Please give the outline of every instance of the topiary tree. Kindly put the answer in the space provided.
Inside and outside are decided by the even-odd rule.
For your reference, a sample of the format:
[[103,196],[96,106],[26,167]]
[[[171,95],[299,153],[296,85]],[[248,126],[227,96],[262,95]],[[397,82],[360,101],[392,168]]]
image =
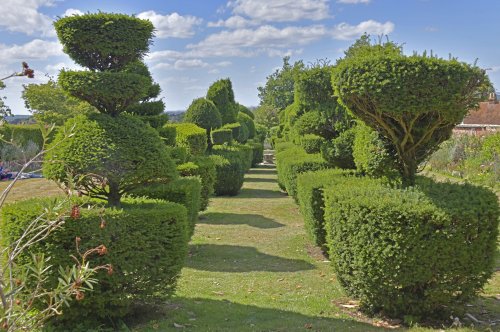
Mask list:
[[246,114],[247,115],[253,120],[255,119],[255,115],[254,114],[250,109],[245,106],[238,103],[236,103],[238,108],[238,112],[241,112]]
[[238,108],[235,102],[234,93],[232,88],[232,84],[229,78],[225,79],[222,79],[215,82],[208,89],[206,98],[214,103],[221,115],[222,124],[232,123],[236,122],[238,112]]
[[[106,198],[111,206],[119,206],[121,197],[124,193],[150,181],[161,182],[169,181],[176,174],[174,165],[168,154],[162,148],[163,144],[157,133],[141,121],[121,114],[159,92],[158,86],[153,84],[147,68],[140,62],[149,49],[154,28],[152,22],[121,14],[96,13],[62,18],[54,23],[58,37],[64,47],[64,51],[77,63],[91,70],[89,71],[61,71],[58,82],[64,90],[75,97],[86,101],[103,114],[96,116],[92,115],[87,119],[79,118],[72,122],[75,132],[68,142],[62,142],[62,135],[53,142],[54,152],[47,156],[47,176],[67,184],[70,180],[63,177],[63,170],[70,173],[71,180],[77,180],[76,187],[83,192],[96,197]],[[90,136],[87,132],[92,132],[94,136]],[[54,166],[57,161],[60,165]]]
[[353,114],[382,135],[391,143],[396,153],[397,167],[406,184],[413,184],[418,166],[437,148],[439,144],[450,137],[453,128],[460,123],[469,110],[476,108],[481,96],[481,89],[490,83],[484,71],[476,66],[460,62],[455,59],[445,60],[433,56],[419,55],[406,56],[402,54],[401,48],[390,42],[378,45],[372,45],[365,40],[361,43],[355,44],[356,48],[347,51],[345,59],[339,61],[333,72],[332,79],[335,94],[339,96],[342,102]]
[[184,122],[193,123],[202,128],[206,130],[207,136],[208,145],[211,146],[210,134],[212,130],[221,127],[222,123],[221,120],[221,116],[217,108],[213,102],[207,99],[203,98],[198,98],[193,101],[187,110],[184,117]]
[[247,113],[239,112],[237,118],[237,119],[240,124],[244,124],[247,127],[248,131],[248,138],[252,139],[255,135],[255,126],[254,122],[251,117],[246,114]]

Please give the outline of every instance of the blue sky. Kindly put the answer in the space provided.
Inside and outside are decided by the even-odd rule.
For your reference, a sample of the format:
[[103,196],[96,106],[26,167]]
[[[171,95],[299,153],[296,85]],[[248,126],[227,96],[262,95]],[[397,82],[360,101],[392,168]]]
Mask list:
[[36,79],[17,78],[7,81],[7,88],[0,92],[15,114],[28,114],[21,97],[22,84],[46,82],[48,76],[56,77],[61,68],[77,68],[71,59],[63,53],[52,26],[52,21],[60,16],[99,11],[127,13],[151,20],[156,28],[156,38],[146,61],[156,81],[161,85],[167,110],[181,110],[187,108],[193,99],[204,95],[209,85],[219,78],[231,77],[237,101],[248,106],[258,105],[257,88],[274,69],[281,66],[283,55],[290,55],[292,61],[303,59],[305,63],[326,58],[332,61],[342,56],[344,50],[358,37],[365,32],[375,35],[388,34],[391,40],[404,44],[405,52],[431,50],[444,58],[451,54],[463,61],[472,62],[478,59],[479,66],[485,68],[496,88],[500,90],[500,45],[498,41],[500,34],[500,1],[494,0],[204,0],[197,1],[165,0],[108,0],[104,1],[46,0],[0,0],[0,77],[19,70],[21,61],[27,61],[35,71]]

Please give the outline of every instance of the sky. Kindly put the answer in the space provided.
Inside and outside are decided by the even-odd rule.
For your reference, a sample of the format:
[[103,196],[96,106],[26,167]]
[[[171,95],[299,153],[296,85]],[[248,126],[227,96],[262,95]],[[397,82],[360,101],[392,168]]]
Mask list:
[[404,53],[430,51],[447,59],[449,54],[471,64],[477,60],[477,64],[486,70],[496,88],[500,91],[500,0],[183,0],[79,0],[0,0],[0,78],[21,70],[21,62],[26,61],[35,71],[35,79],[22,77],[6,80],[7,88],[0,93],[15,114],[29,114],[21,97],[24,84],[46,82],[49,77],[56,79],[60,68],[78,69],[77,65],[64,53],[51,23],[59,17],[98,11],[124,13],[151,20],[156,29],[153,45],[145,59],[155,80],[160,84],[167,111],[185,110],[193,99],[204,96],[210,84],[219,79],[228,77],[232,80],[236,101],[247,106],[257,106],[259,102],[257,87],[265,84],[266,77],[282,65],[282,56],[291,56],[291,62],[303,60],[305,64],[328,58],[333,63],[363,32],[373,36],[386,35],[393,41],[404,45]]

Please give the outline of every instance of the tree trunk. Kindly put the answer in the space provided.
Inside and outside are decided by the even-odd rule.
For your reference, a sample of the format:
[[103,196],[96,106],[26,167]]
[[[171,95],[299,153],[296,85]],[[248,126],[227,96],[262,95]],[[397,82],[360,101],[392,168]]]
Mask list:
[[109,181],[109,187],[108,204],[113,207],[119,207],[120,205],[121,195],[119,192],[119,184],[113,181]]

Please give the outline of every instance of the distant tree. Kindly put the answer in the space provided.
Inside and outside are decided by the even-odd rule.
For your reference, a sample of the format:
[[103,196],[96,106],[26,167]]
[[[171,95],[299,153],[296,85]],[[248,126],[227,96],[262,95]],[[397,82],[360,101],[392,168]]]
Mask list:
[[490,87],[489,81],[484,71],[475,65],[471,65],[452,59],[446,60],[424,54],[420,55],[405,56],[398,45],[390,42],[373,45],[362,40],[355,43],[352,49],[347,51],[345,59],[339,60],[333,72],[332,80],[335,93],[353,114],[388,140],[396,153],[397,167],[406,184],[413,185],[419,164],[435,151],[439,144],[449,138],[454,127],[461,122],[469,110],[477,107],[484,89]]
[[[28,78],[34,78],[34,70],[28,67],[30,66],[25,62],[22,62],[22,71],[20,72],[15,72],[5,77],[1,78],[0,79],[0,90],[2,90],[6,87],[4,81],[7,79],[14,77],[25,76]],[[6,116],[8,116],[12,115],[10,108],[4,103],[4,101],[5,97],[0,97],[0,119],[2,119]]]
[[254,121],[258,124],[260,124],[264,126],[269,129],[270,128],[279,125],[279,114],[278,116],[279,111],[276,107],[269,105],[264,104],[264,105],[259,106],[254,112],[254,117],[255,115]]
[[294,102],[294,76],[296,72],[301,70],[305,67],[302,61],[295,62],[292,66],[289,62],[290,58],[291,57],[287,56],[283,58],[283,67],[274,71],[271,75],[267,76],[265,85],[258,87],[258,95],[260,99],[260,105],[269,105],[281,110],[285,109],[286,107]]
[[98,111],[88,103],[67,95],[57,84],[54,80],[49,80],[49,82],[41,84],[34,84],[24,85],[24,89],[22,93],[26,108],[32,112],[35,119],[41,123],[61,125],[67,120],[79,114],[89,114]]

